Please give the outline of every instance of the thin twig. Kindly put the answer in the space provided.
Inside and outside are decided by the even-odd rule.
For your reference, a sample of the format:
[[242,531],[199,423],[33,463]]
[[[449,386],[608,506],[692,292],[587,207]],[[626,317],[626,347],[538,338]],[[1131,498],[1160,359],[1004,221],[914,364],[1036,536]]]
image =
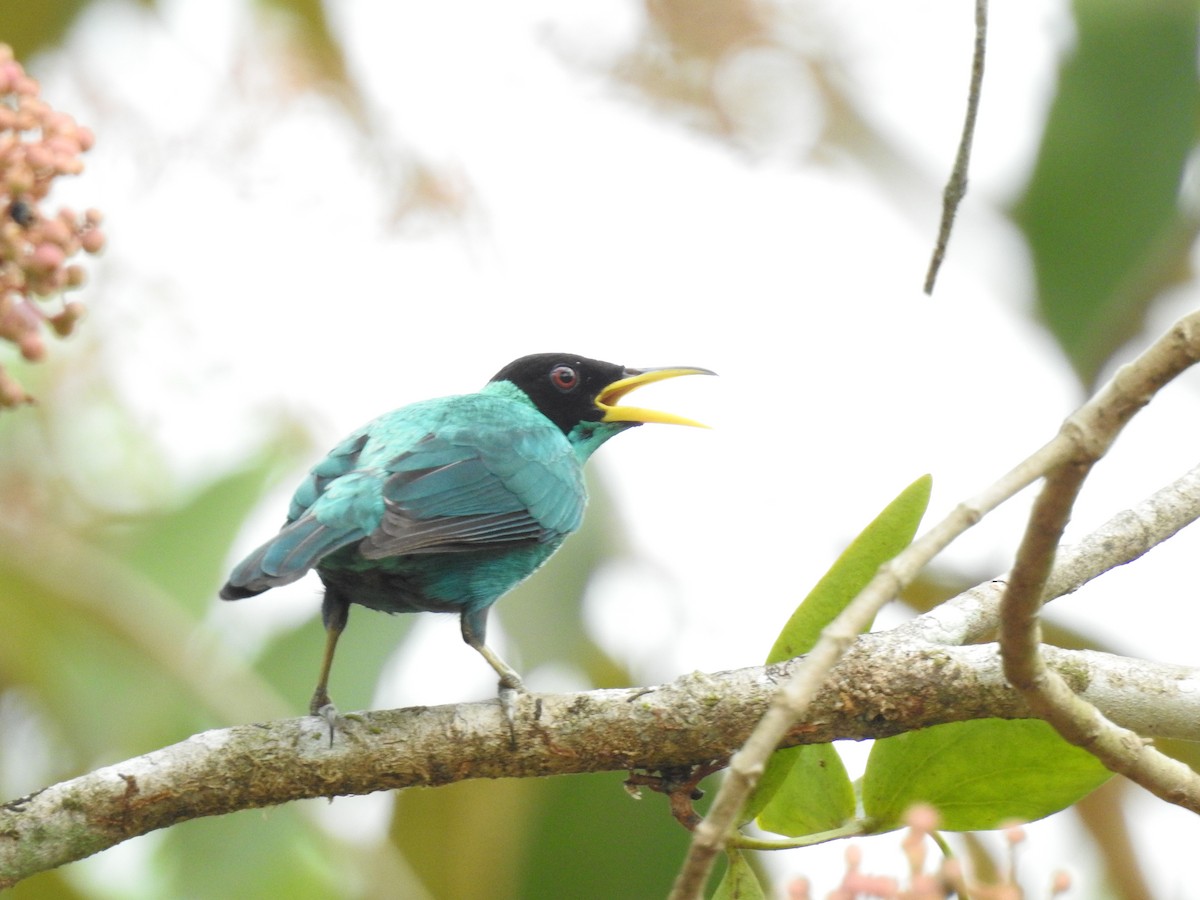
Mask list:
[[966,193],[971,152],[983,81],[986,45],[988,5],[986,0],[975,0],[975,37],[972,67],[966,113],[955,162],[943,194],[943,209],[937,238],[924,283],[925,294],[932,294],[939,270],[944,258],[959,205]]
[[[1106,572],[1134,561],[1200,518],[1200,464],[1131,508],[1119,513],[1077,543],[1059,549],[1045,589],[1044,602],[1072,593]],[[1007,573],[968,590],[896,629],[895,634],[909,634],[914,638],[936,644],[957,645],[979,641],[995,631],[999,623],[999,604],[1008,578]]]

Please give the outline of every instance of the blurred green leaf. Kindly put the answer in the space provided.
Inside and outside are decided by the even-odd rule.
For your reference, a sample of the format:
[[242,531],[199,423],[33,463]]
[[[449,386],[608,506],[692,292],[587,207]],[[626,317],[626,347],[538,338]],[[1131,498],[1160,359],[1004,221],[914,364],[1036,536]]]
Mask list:
[[[354,607],[351,612],[348,626],[341,636],[331,676],[329,690],[333,702],[343,712],[368,708],[387,659],[404,640],[413,623],[413,615],[388,615],[362,607]],[[310,697],[316,683],[325,645],[325,632],[319,614],[321,604],[319,583],[314,582],[311,603],[314,616],[299,627],[283,632],[269,642],[256,666],[257,671],[285,698],[294,715],[306,714]],[[476,653],[460,641],[446,648],[447,653],[461,652],[465,664],[475,662]]]
[[162,896],[187,897],[191,900],[228,900],[262,900],[285,897],[291,900],[315,900],[350,895],[344,891],[344,882],[351,874],[339,870],[335,847],[310,823],[305,821],[299,804],[261,810],[248,810],[216,818],[196,819],[166,829],[156,856],[161,866]]
[[[821,633],[869,583],[880,567],[911,543],[929,502],[933,478],[925,474],[904,489],[851,543],[794,612],[767,657],[768,664],[792,658],[812,650]],[[746,808],[744,819],[757,818],[762,828],[793,837],[837,828],[855,813],[854,787],[833,745],[806,745],[774,752]]]
[[[5,684],[24,684],[61,731],[77,761],[146,751],[212,723],[201,703],[180,703],[181,689],[187,697],[185,660],[180,652],[191,633],[190,623],[162,608],[147,609],[141,616],[135,605],[145,596],[135,579],[123,579],[117,567],[98,572],[79,543],[60,543],[55,554],[26,543],[18,560],[0,552],[0,601],[3,605],[5,626],[0,632],[0,673]],[[120,597],[120,585],[138,592]]]
[[604,773],[534,781],[537,813],[531,820],[517,898],[557,898],[569,895],[574,900],[608,900],[613,897],[666,897],[692,836],[669,815],[665,800],[654,793],[636,801],[623,789],[620,774]]
[[461,900],[490,900],[517,896],[518,873],[533,816],[539,814],[535,791],[530,782],[513,779],[461,782],[434,789],[416,788],[398,792],[390,830],[391,840],[401,851],[431,897]]
[[1183,170],[1196,140],[1199,93],[1196,70],[1199,5],[1192,0],[1160,0],[1150,3],[1130,3],[1123,0],[1075,0],[1076,42],[1063,68],[1031,181],[1013,212],[1032,250],[1037,282],[1039,311],[1084,383],[1093,383],[1103,362],[1140,327],[1145,304],[1183,271],[1196,226],[1183,221],[1176,202]]
[[1038,720],[1013,720],[988,719],[935,726],[874,742],[862,784],[864,812],[877,821],[877,831],[900,827],[905,812],[916,803],[928,803],[939,809],[942,828],[952,831],[987,830],[1015,821],[1035,821],[1067,807],[1106,781],[1112,774],[1092,755],[1062,739],[1049,724]]
[[51,870],[34,876],[16,885],[7,896],[12,900],[81,900],[92,895],[76,889],[60,870]]
[[737,850],[727,852],[728,866],[712,900],[765,900],[766,896],[753,869],[743,853]]
[[81,13],[92,4],[92,0],[40,0],[36,3],[8,2],[3,5],[3,31],[0,35],[0,40],[12,47],[18,60],[27,65],[33,55],[61,43],[70,27]]
[[198,617],[208,608],[223,577],[229,551],[244,519],[260,498],[274,475],[293,454],[292,448],[276,444],[261,451],[237,469],[217,477],[176,508],[159,515],[134,520],[116,537],[115,546],[130,566],[157,584],[187,609]]
[[634,801],[622,787],[620,775],[608,773],[557,778],[463,782],[432,789],[408,789],[398,794],[391,835],[433,897],[460,900],[536,900],[569,896],[574,900],[608,900],[613,897],[659,897],[667,895],[691,836],[667,813],[665,803],[656,794]]

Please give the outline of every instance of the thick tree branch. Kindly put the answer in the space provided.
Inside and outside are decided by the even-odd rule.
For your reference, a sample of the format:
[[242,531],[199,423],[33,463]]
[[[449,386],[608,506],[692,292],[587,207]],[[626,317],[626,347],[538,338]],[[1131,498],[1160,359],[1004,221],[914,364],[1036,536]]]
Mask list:
[[[436,785],[473,778],[526,777],[597,771],[659,770],[700,765],[724,758],[745,739],[770,702],[777,683],[788,678],[799,661],[710,675],[692,674],[664,686],[525,697],[511,733],[496,702],[363,713],[348,716],[331,747],[324,720],[308,717],[209,731],[172,746],[101,769],[0,806],[0,889],[34,873],[79,859],[135,836],[186,820],[306,798],[367,793],[416,785]],[[785,744],[882,737],[945,722],[984,717],[1021,718],[1030,714],[1017,694],[1006,685],[996,645],[933,647],[892,632],[861,636],[814,700],[808,717],[785,734]],[[1145,663],[1092,652],[1050,650],[1047,657],[1072,687],[1126,726],[1159,736],[1200,739],[1200,670]]]

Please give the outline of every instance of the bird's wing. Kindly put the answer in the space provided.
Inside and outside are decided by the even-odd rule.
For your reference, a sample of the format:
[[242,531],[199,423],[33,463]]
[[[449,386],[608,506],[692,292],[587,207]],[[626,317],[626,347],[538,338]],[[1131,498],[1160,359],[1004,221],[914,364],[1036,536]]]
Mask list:
[[510,423],[504,428],[457,428],[428,434],[411,449],[390,461],[383,493],[386,508],[379,526],[359,546],[363,557],[377,558],[416,553],[448,553],[526,545],[558,539],[579,527],[586,499],[580,464],[560,431],[547,423],[536,422],[526,426]]
[[255,550],[235,568],[220,593],[224,599],[238,599],[298,580],[322,558],[337,549],[360,540],[376,527],[382,516],[381,478],[355,471],[369,435],[365,429],[344,440],[312,469],[293,497],[286,522],[278,534]]

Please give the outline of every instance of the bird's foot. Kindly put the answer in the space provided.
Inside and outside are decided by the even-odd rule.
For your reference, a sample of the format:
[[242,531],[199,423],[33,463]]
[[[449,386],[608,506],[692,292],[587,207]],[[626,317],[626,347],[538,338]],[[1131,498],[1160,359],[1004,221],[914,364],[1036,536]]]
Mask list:
[[507,671],[503,672],[499,681],[499,691],[502,693],[506,691],[510,691],[518,693],[528,693],[528,689],[525,686],[522,678],[516,671],[506,667]]
[[326,696],[320,704],[315,696],[310,706],[310,715],[323,719],[328,727],[330,748],[334,743],[335,732],[341,717],[333,703],[329,701]]
[[509,727],[511,742],[516,745],[516,714],[520,697],[529,693],[522,680],[514,672],[512,677],[502,678],[499,683],[498,698],[501,708]]

